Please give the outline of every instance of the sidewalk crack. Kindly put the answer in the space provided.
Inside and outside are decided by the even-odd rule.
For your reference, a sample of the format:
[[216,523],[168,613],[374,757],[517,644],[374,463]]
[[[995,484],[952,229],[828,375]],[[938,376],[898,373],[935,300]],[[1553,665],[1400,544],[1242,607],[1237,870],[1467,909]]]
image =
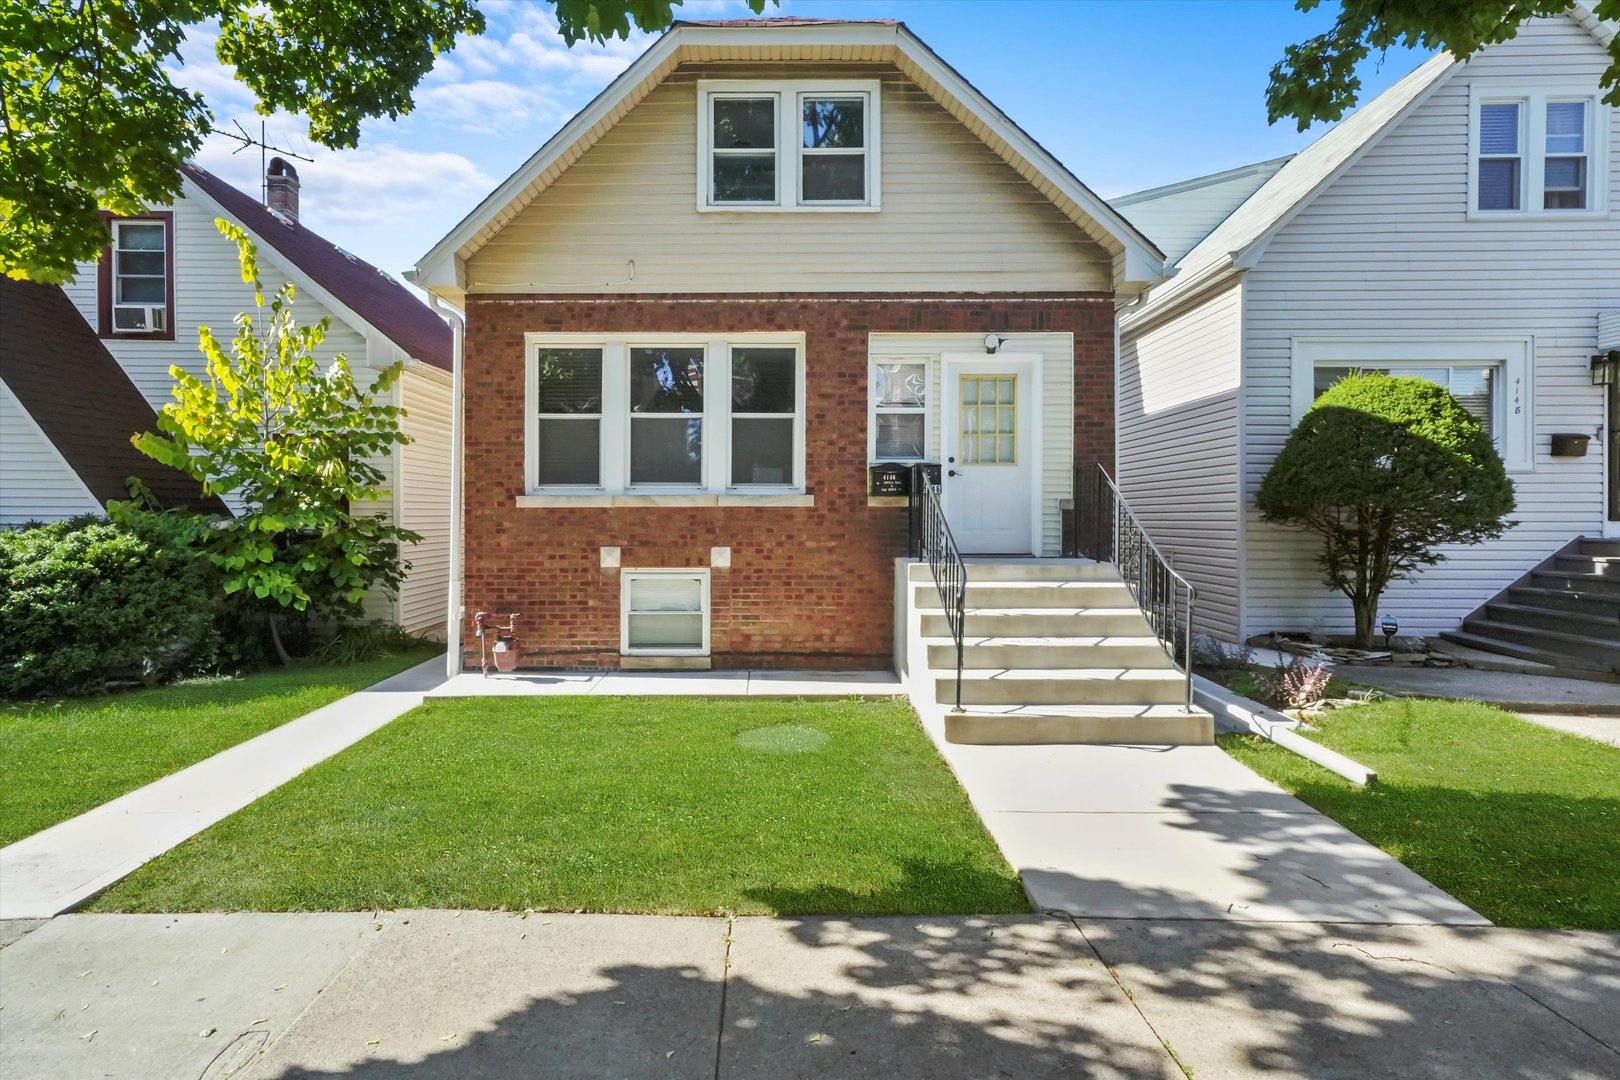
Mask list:
[[715,1048],[714,1080],[719,1080],[721,1070],[723,1039],[726,1019],[727,997],[731,964],[730,956],[735,922],[735,915],[727,915],[722,964],[722,976]]
[[1173,1062],[1187,1080],[1194,1080],[1193,1070],[1184,1062],[1169,1041],[1159,1032],[1148,1018],[1131,990],[1125,984],[1112,964],[1110,964],[1073,916],[1069,916],[1069,920],[1143,1022],[1155,1039],[1159,1042]]
[[1535,1003],[1578,1030],[1606,1049],[1620,1057],[1620,1048],[1612,1044],[1574,1020],[1568,1017],[1524,988],[1514,981],[1505,979],[1505,983]]

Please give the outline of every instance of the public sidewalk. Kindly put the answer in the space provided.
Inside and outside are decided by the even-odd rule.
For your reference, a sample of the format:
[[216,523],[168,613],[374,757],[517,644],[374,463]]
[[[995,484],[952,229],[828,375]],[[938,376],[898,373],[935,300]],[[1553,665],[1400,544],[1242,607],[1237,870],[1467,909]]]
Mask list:
[[612,671],[580,672],[528,670],[507,674],[468,672],[452,677],[426,694],[430,698],[533,696],[680,696],[806,698],[883,697],[904,696],[904,690],[898,678],[889,671],[814,671],[760,670],[674,671]]
[[0,920],[45,918],[70,910],[159,855],[376,730],[423,701],[424,692],[445,680],[445,659],[434,658],[71,819],[0,849]]
[[1489,925],[1486,919],[1343,826],[1249,770],[1216,746],[979,746],[947,743],[943,736],[944,707],[924,708],[923,723],[1038,909],[1093,919],[1212,919],[1278,922]]
[[1039,918],[698,918],[399,910],[382,914],[63,915],[0,952],[0,1076],[51,1080],[110,1075],[132,1080],[215,1079],[477,1080],[512,1077],[853,1078],[1089,1077],[1122,1080],[1245,1078],[1480,1077],[1592,1080],[1620,1075],[1620,935],[1475,928]]

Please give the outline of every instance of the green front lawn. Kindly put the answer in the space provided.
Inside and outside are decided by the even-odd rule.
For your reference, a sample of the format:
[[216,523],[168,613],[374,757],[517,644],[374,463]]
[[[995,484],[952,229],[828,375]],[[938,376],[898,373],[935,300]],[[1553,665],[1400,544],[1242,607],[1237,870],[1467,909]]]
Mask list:
[[678,913],[917,914],[1028,912],[1019,884],[906,705],[895,701],[783,701],[739,699],[563,698],[432,700],[145,867],[91,905],[96,911],[329,910],[418,907]]
[[1535,726],[1501,710],[1470,702],[1404,699],[1383,701],[1328,714],[1314,739],[1377,770],[1378,782],[1364,790],[1256,736],[1221,736],[1221,744],[1233,756],[1375,844],[1497,924],[1521,927],[1620,930],[1620,750]]
[[384,659],[348,665],[304,666],[234,678],[204,679],[172,686],[49,703],[0,703],[0,846],[8,844],[143,786],[427,659],[432,653],[422,650]]

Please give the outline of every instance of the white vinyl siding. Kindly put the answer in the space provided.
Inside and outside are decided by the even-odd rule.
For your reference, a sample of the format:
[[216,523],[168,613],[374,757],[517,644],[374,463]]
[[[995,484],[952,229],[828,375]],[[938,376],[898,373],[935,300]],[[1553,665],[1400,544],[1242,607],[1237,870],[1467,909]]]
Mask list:
[[451,398],[448,373],[408,369],[400,383],[400,401],[407,412],[401,428],[413,441],[394,452],[398,460],[396,476],[400,525],[423,536],[421,541],[406,548],[405,557],[413,564],[399,595],[399,624],[409,630],[442,638],[445,630],[449,577],[450,523]]
[[[1074,448],[1074,343],[1072,333],[1019,334],[1009,336],[1002,348],[1007,353],[1039,355],[1041,368],[1040,439],[1042,457],[1036,489],[1040,504],[1040,551],[1035,554],[1056,558],[1062,551],[1062,524],[1060,502],[1071,497]],[[984,354],[984,334],[919,334],[879,333],[869,336],[869,363],[927,362],[927,391],[929,402],[942,402],[942,355],[947,354]],[[942,408],[935,406],[928,410],[925,457],[930,461],[940,461]],[[874,445],[870,428],[866,436],[869,449]]]
[[0,381],[0,528],[21,526],[30,522],[62,520],[87,513],[101,513],[103,508],[4,383]]
[[[1319,585],[1315,541],[1304,533],[1263,525],[1251,508],[1254,491],[1289,432],[1291,421],[1291,343],[1294,338],[1375,336],[1431,339],[1528,338],[1532,343],[1532,469],[1515,471],[1518,524],[1497,542],[1446,551],[1447,561],[1391,588],[1384,604],[1414,634],[1445,630],[1574,536],[1601,532],[1604,456],[1596,438],[1586,458],[1551,458],[1550,435],[1556,432],[1596,433],[1605,422],[1602,391],[1589,385],[1588,358],[1594,350],[1597,313],[1620,308],[1620,223],[1612,216],[1569,220],[1553,215],[1485,221],[1470,215],[1470,100],[1499,89],[1586,84],[1594,89],[1609,61],[1602,47],[1570,19],[1531,19],[1513,41],[1495,45],[1470,60],[1279,232],[1244,284],[1246,353],[1244,417],[1246,527],[1244,634],[1286,629],[1342,633],[1350,627],[1349,601]],[[1617,132],[1610,130],[1607,205],[1615,206]]]
[[1194,628],[1230,642],[1239,638],[1240,567],[1238,402],[1242,291],[1235,286],[1156,326],[1122,339],[1119,358],[1118,439],[1118,479],[1123,493],[1155,541],[1199,591]]
[[707,213],[693,205],[699,176],[698,83],[715,69],[690,64],[675,71],[467,261],[468,290],[473,293],[718,293],[930,291],[962,292],[1112,291],[1109,254],[926,93],[892,68],[870,65],[815,70],[781,65],[731,65],[726,75],[767,82],[815,73],[817,78],[878,80],[882,146],[881,211],[859,213]]

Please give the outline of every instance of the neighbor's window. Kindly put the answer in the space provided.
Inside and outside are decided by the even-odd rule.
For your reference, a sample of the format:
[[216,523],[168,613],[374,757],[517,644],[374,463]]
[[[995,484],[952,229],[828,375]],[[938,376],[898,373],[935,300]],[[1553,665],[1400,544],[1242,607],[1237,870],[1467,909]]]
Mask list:
[[155,220],[116,220],[111,223],[111,330],[116,333],[156,333],[164,331],[169,297],[167,223]]
[[1561,93],[1545,89],[1480,98],[1476,95],[1473,110],[1474,165],[1471,174],[1472,192],[1471,213],[1481,217],[1603,210],[1602,148],[1607,130],[1607,111],[1596,93]]
[[876,360],[871,367],[871,412],[869,418],[869,457],[875,461],[917,462],[925,459],[928,424],[928,362],[925,357]]
[[872,209],[878,207],[878,83],[874,81],[760,83],[716,80],[700,84],[700,137],[703,166],[699,171],[699,209],[790,210],[852,208]]
[[1314,397],[1318,397],[1338,381],[1354,373],[1379,373],[1399,377],[1412,377],[1427,380],[1446,388],[1465,410],[1479,422],[1487,434],[1495,438],[1499,424],[1498,417],[1501,364],[1461,364],[1423,363],[1409,366],[1395,365],[1380,365],[1344,366],[1318,364],[1314,370]]
[[539,484],[550,486],[598,486],[601,482],[601,440],[603,372],[603,350],[599,348],[539,349],[537,356],[538,414],[537,443]]
[[634,655],[706,655],[709,650],[709,579],[707,570],[628,570],[621,571],[621,652]]
[[731,489],[744,493],[803,494],[804,445],[803,338],[793,333],[766,333],[728,339],[694,334],[608,340],[569,334],[530,334],[526,490],[573,495],[723,493]]

